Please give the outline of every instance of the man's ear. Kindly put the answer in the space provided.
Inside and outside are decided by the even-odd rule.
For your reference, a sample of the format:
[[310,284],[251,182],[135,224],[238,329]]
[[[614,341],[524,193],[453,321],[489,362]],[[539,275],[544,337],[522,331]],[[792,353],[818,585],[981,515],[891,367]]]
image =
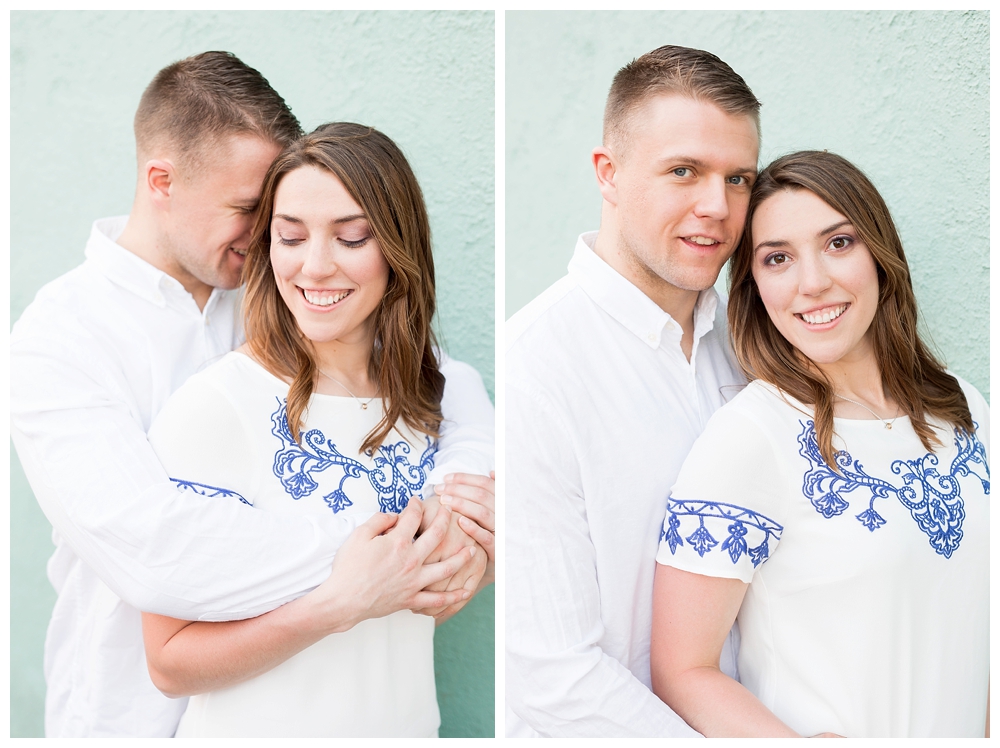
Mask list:
[[175,185],[177,176],[175,167],[171,161],[162,159],[152,159],[146,162],[144,172],[146,189],[153,204],[161,208],[166,208]]
[[617,168],[616,158],[610,149],[602,145],[594,149],[592,153],[592,161],[600,191],[604,200],[613,205],[617,205],[617,188],[616,184]]

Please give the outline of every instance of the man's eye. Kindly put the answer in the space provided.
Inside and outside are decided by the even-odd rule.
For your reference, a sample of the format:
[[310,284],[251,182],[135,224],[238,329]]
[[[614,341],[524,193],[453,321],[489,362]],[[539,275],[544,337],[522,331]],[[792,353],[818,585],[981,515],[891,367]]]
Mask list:
[[684,177],[688,176],[691,172],[690,168],[684,167],[680,167],[673,170],[673,175],[680,177]]
[[736,186],[745,186],[749,184],[749,180],[744,176],[733,176],[728,179],[729,183]]

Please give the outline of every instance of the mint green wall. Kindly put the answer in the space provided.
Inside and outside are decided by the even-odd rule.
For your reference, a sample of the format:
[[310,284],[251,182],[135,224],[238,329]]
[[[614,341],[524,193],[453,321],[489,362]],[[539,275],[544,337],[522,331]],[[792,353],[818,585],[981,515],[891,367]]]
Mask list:
[[844,156],[865,170],[885,197],[899,228],[911,267],[919,306],[930,341],[950,367],[989,395],[989,12],[951,12],[508,12],[505,19],[506,93],[505,313],[509,316],[564,273],[578,233],[599,227],[600,198],[590,163],[590,150],[600,143],[604,101],[614,73],[632,59],[665,43],[702,48],[719,55],[744,77],[762,103],[762,165],[785,153],[802,149],[828,149]]
[[[177,59],[206,50],[225,49],[260,71],[284,97],[307,130],[330,120],[352,120],[375,126],[393,138],[408,156],[424,191],[434,232],[442,341],[451,354],[476,366],[493,393],[494,225],[494,15],[487,12],[12,12],[10,26],[11,71],[11,320],[16,320],[42,284],[80,263],[93,219],[129,212],[136,174],[131,120],[142,91],[157,70]],[[41,736],[44,686],[41,671],[43,636],[54,598],[43,567],[52,549],[47,522],[35,502],[11,450],[11,736]],[[492,736],[494,728],[494,600],[491,588],[439,629],[435,642],[443,736]]]

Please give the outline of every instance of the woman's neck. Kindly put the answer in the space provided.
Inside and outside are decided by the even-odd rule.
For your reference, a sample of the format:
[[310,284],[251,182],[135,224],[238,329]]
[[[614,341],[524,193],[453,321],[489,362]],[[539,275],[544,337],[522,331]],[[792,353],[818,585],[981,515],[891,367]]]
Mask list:
[[371,379],[369,369],[373,346],[370,342],[345,343],[338,340],[325,343],[313,343],[313,357],[320,375],[318,379],[315,391],[320,394],[341,395],[349,395],[361,398],[370,398],[378,395],[378,384]]
[[832,364],[815,364],[831,384],[834,395],[834,416],[855,419],[869,419],[876,415],[881,419],[891,419],[898,413],[897,404],[885,389],[880,369],[873,351],[869,350],[862,355],[854,357],[846,357]]

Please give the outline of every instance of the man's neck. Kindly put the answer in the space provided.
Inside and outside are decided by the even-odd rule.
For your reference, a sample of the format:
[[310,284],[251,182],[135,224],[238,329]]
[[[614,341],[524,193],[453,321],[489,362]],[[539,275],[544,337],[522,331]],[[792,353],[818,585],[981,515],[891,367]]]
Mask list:
[[174,263],[166,261],[167,253],[160,251],[160,238],[154,222],[147,217],[138,205],[134,205],[124,229],[115,241],[120,246],[176,280],[190,293],[199,309],[203,311],[212,292],[212,288],[196,279]]
[[682,331],[681,348],[686,358],[690,361],[693,348],[694,332],[694,310],[701,292],[678,288],[635,261],[630,254],[621,250],[618,236],[602,228],[598,232],[593,249],[596,255],[653,301],[679,325]]

